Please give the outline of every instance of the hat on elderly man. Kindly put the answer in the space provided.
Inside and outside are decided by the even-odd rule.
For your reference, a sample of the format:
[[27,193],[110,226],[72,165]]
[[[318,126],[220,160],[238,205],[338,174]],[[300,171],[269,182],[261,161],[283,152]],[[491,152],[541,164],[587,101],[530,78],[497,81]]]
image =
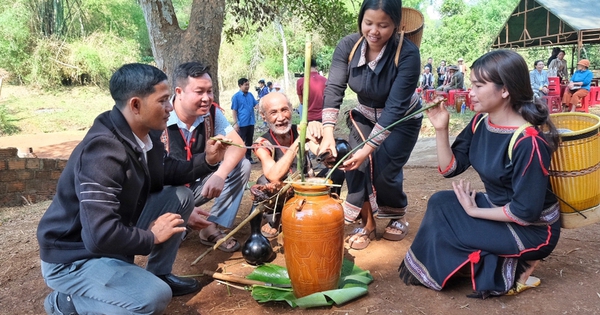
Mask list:
[[461,62],[465,60],[461,57],[461,58],[458,59],[458,62]]
[[590,64],[589,60],[585,59],[581,59],[577,64],[577,65],[581,65],[587,68],[589,68]]
[[458,67],[455,65],[450,65],[447,69],[449,71],[451,70],[455,71],[459,71]]

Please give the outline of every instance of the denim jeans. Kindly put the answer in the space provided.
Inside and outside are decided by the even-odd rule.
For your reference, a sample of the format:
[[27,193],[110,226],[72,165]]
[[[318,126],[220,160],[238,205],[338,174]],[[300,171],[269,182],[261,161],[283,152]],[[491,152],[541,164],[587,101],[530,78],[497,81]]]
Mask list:
[[[245,188],[248,182],[251,171],[251,167],[250,162],[246,159],[242,159],[230,173],[225,180],[224,187],[220,195],[215,200],[210,212],[208,220],[226,228],[232,228],[241,203]],[[193,192],[196,206],[200,206],[210,201],[211,199],[206,198],[201,195],[202,190],[206,181],[213,175],[211,174],[196,182],[190,187]]]

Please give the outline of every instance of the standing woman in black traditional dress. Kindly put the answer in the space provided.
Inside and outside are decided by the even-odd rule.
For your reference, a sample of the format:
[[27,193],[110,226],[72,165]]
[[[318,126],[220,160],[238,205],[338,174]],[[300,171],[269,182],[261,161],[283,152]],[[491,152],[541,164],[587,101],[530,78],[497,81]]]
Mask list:
[[[415,93],[420,73],[420,56],[418,47],[408,39],[400,37],[398,33],[402,12],[402,0],[364,0],[358,16],[359,33],[347,36],[340,41],[334,53],[329,76],[324,94],[323,125],[324,133],[319,152],[329,149],[336,155],[333,130],[338,120],[338,115],[347,85],[358,95],[358,105],[348,113],[347,122],[350,129],[349,142],[353,147],[411,112],[418,110],[421,106],[419,96]],[[373,214],[390,221],[382,237],[395,241],[403,239],[408,231],[408,224],[404,218],[407,206],[407,198],[403,190],[403,169],[417,140],[422,120],[422,114],[414,118],[400,124],[376,137],[354,153],[343,165],[348,185],[348,195],[344,204],[345,219],[350,223],[360,219],[362,224],[346,240],[352,249],[365,249],[375,237],[376,226]]]
[[487,53],[474,62],[471,73],[472,88],[470,95],[475,111],[488,114],[477,114],[450,147],[448,131],[449,112],[441,105],[428,111],[428,116],[435,129],[439,170],[444,177],[452,177],[460,174],[472,166],[478,173],[485,187],[485,194],[472,191],[469,183],[462,180],[453,183],[453,191],[436,192],[430,199],[419,230],[400,267],[400,276],[406,284],[422,284],[434,290],[441,290],[450,278],[462,269],[470,271],[474,293],[471,297],[486,297],[490,295],[516,294],[540,284],[540,280],[530,275],[539,261],[550,254],[558,242],[560,231],[559,206],[550,184],[548,171],[552,153],[558,144],[557,130],[549,119],[547,107],[538,100],[534,101],[526,63],[520,55],[511,50],[498,50]]

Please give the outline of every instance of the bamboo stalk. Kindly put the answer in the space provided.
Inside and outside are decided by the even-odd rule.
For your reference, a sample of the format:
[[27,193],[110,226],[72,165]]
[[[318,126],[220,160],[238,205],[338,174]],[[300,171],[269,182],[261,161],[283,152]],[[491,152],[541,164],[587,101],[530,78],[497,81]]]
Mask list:
[[[204,258],[207,255],[211,252],[216,249],[230,238],[237,232],[246,224],[253,218],[258,214],[263,212],[265,207],[264,203],[271,200],[274,197],[287,192],[291,187],[292,183],[288,183],[280,189],[278,193],[269,199],[254,205],[254,210],[239,224],[225,236],[216,242],[213,246],[209,248],[194,260],[190,265],[194,265]],[[289,176],[289,181],[296,181],[299,177],[298,171]]]
[[300,143],[298,156],[297,161],[297,168],[300,172],[301,180],[303,182],[305,181],[304,168],[305,164],[304,162],[306,157],[305,154],[306,132],[307,126],[307,119],[309,103],[310,76],[312,52],[312,46],[310,34],[306,37],[305,48],[305,60],[304,73],[303,96],[303,103],[300,123],[298,126],[299,137]]
[[440,105],[439,103],[435,103],[424,107],[410,114],[405,116],[391,124],[385,128],[371,136],[351,150],[334,165],[328,173],[325,179],[326,182],[330,177],[334,170],[337,168],[356,151],[369,141],[386,131],[400,123],[412,118],[417,115],[429,109]]

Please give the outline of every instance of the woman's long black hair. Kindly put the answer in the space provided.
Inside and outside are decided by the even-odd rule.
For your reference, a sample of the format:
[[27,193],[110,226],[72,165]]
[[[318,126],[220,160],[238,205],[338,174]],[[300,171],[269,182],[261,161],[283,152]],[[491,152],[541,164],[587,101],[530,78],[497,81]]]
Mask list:
[[495,50],[485,54],[477,59],[471,67],[473,75],[481,82],[489,82],[494,83],[500,90],[503,86],[508,91],[513,110],[520,114],[528,122],[544,131],[544,136],[554,151],[558,148],[559,140],[558,133],[556,128],[550,119],[547,106],[538,99],[534,100],[531,85],[528,67],[522,56],[511,50]]

